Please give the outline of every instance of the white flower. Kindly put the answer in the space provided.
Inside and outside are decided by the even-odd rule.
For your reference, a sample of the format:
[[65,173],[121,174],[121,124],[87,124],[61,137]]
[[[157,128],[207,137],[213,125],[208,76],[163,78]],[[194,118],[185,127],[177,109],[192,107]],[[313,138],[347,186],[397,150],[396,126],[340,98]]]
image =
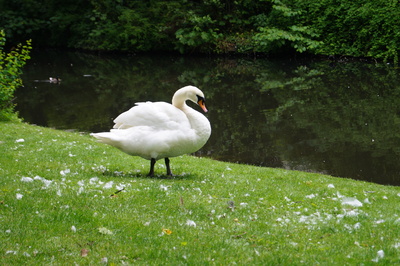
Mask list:
[[26,141],[23,139],[18,139],[14,142],[19,143]]
[[336,187],[332,184],[330,184],[329,183],[328,188],[334,188]]
[[16,196],[17,199],[22,199],[23,195],[19,193],[17,193]]
[[75,226],[71,226],[71,230],[74,232],[76,232],[76,230],[77,230]]
[[304,197],[307,197],[305,198],[311,199],[317,196],[315,194],[311,194]]

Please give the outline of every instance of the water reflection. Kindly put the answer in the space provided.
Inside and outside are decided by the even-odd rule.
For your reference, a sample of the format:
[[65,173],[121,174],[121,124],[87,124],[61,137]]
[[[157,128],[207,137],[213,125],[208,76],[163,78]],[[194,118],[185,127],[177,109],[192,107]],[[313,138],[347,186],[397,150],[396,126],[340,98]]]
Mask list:
[[[35,53],[27,66],[23,77],[25,86],[18,91],[18,110],[25,120],[36,124],[63,129],[76,129],[84,131],[94,131],[107,130],[112,124],[112,119],[138,101],[154,100],[169,101],[176,89],[189,84],[196,85],[205,92],[213,131],[211,138],[201,153],[216,159],[267,166],[318,172],[387,184],[399,185],[400,126],[400,80],[398,71],[390,66],[351,62],[333,64],[329,61],[261,60],[164,56],[100,56],[89,54],[48,51]],[[59,84],[36,81],[58,76],[63,80]]]

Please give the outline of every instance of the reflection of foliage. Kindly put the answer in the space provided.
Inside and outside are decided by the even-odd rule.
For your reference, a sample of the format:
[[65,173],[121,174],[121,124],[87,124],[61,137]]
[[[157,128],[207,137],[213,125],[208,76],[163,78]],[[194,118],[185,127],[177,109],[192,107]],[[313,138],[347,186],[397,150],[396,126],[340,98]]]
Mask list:
[[[169,101],[177,88],[190,84],[197,86],[205,92],[209,113],[205,115],[210,119],[213,131],[210,140],[202,150],[214,158],[253,164],[318,171],[323,171],[342,176],[388,176],[398,169],[396,159],[400,154],[400,120],[399,116],[400,94],[398,70],[361,63],[350,63],[333,65],[329,62],[298,62],[236,59],[163,56],[99,56],[68,52],[65,57],[48,54],[42,58],[35,54],[24,74],[25,87],[19,90],[19,111],[28,121],[49,126],[61,128],[72,128],[88,131],[108,130],[112,123],[112,118],[131,107],[135,102],[150,100]],[[52,75],[62,77],[62,84],[27,82]],[[88,73],[91,77],[82,77]],[[365,169],[362,174],[358,169]]]
[[[331,168],[327,165],[346,165],[345,161],[347,160],[349,169],[342,169],[346,171],[354,167],[353,171],[354,176],[359,175],[357,171],[359,166],[351,165],[355,157],[360,157],[366,161],[370,160],[376,162],[370,164],[371,175],[379,175],[384,174],[377,171],[380,167],[376,164],[381,161],[371,159],[385,156],[386,165],[397,165],[396,159],[400,154],[400,97],[400,88],[394,69],[378,68],[372,65],[364,64],[361,68],[359,64],[351,63],[333,68],[326,64],[318,63],[309,68],[299,67],[292,78],[276,81],[271,85],[268,80],[258,80],[264,84],[264,90],[272,92],[279,103],[279,107],[273,112],[265,112],[271,127],[277,129],[274,134],[276,139],[283,143],[292,143],[293,150],[286,150],[282,146],[280,152],[286,159],[303,157],[313,162],[319,162],[317,168],[322,169]],[[341,171],[337,171],[337,175],[343,175]],[[319,69],[318,73],[313,69]]]

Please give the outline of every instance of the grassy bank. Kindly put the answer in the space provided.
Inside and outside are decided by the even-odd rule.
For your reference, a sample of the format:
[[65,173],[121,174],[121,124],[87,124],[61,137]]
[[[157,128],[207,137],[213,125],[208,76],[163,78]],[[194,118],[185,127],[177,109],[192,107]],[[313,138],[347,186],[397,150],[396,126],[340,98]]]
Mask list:
[[[177,175],[174,179],[148,178],[149,161],[131,157],[111,147],[97,143],[88,136],[22,124],[0,123],[0,260],[5,264],[120,264],[125,263],[150,264],[249,264],[335,264],[392,264],[399,261],[400,237],[397,232],[400,222],[400,188],[385,186],[315,174],[226,163],[188,156],[171,159],[172,171]],[[156,166],[156,174],[165,174],[161,161]]]

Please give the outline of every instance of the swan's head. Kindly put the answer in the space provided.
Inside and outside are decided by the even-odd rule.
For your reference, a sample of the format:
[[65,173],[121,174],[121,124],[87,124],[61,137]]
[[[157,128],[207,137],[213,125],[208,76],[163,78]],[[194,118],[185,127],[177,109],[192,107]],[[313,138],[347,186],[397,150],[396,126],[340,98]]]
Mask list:
[[180,108],[183,106],[186,100],[190,100],[200,106],[204,112],[208,112],[208,111],[205,105],[205,99],[204,95],[202,91],[196,87],[192,86],[186,86],[176,91],[172,99],[172,104],[177,107]]

